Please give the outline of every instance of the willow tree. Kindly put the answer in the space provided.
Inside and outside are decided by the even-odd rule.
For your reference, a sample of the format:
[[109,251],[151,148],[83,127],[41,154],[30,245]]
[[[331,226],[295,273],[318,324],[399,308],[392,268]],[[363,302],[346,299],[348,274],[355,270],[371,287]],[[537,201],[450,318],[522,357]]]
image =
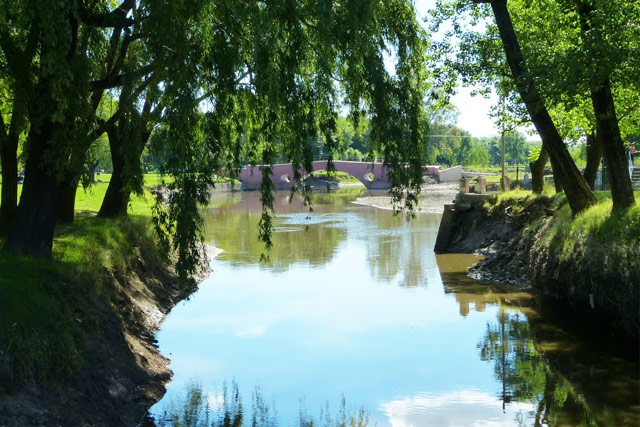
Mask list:
[[[300,183],[304,170],[312,171],[313,143],[321,139],[330,157],[339,144],[335,138],[337,117],[346,103],[354,121],[366,116],[371,124],[370,139],[375,148],[385,156],[394,199],[410,209],[417,197],[421,180],[422,136],[422,102],[428,75],[424,71],[426,38],[417,22],[411,2],[403,1],[350,1],[216,2],[209,5],[206,17],[211,42],[203,58],[192,65],[207,70],[199,89],[188,95],[182,92],[168,97],[167,112],[171,111],[175,102],[191,103],[193,110],[187,121],[169,113],[153,142],[164,141],[166,163],[165,171],[174,175],[172,196],[169,205],[157,205],[157,228],[174,236],[173,244],[184,251],[182,259],[196,260],[199,249],[194,245],[198,223],[196,201],[207,202],[210,171],[221,166],[235,173],[246,163],[262,165],[261,197],[263,208],[260,224],[261,238],[268,248],[271,244],[273,204],[271,166],[277,155],[293,163],[295,182]],[[394,73],[385,69],[385,57],[390,50],[395,53]],[[186,145],[182,140],[189,134],[198,142]],[[196,101],[204,101],[204,108],[197,109]],[[173,94],[176,88],[168,86],[164,89]],[[188,269],[196,264],[192,262],[182,265]],[[196,165],[208,173],[199,173]]]
[[[145,101],[150,99],[161,114],[156,124],[154,142],[167,154],[163,172],[173,175],[169,200],[156,204],[154,222],[158,231],[179,254],[179,269],[185,277],[195,270],[201,251],[201,223],[198,208],[207,201],[215,170],[237,171],[246,162],[263,165],[262,199],[264,208],[261,224],[263,240],[270,245],[272,205],[270,170],[276,151],[292,162],[296,169],[312,170],[311,140],[323,139],[329,153],[334,152],[336,119],[346,103],[355,122],[364,116],[371,120],[371,140],[386,158],[394,199],[411,209],[419,191],[422,152],[421,117],[423,95],[428,77],[424,69],[426,41],[410,1],[330,1],[326,0],[250,2],[201,0],[125,1],[115,8],[107,0],[87,4],[81,1],[57,2],[46,7],[19,0],[11,26],[38,25],[34,38],[34,72],[28,76],[36,94],[28,109],[29,128],[25,184],[14,226],[3,250],[32,255],[49,255],[63,183],[72,175],[96,134],[110,126],[96,119],[93,95],[101,88],[121,97],[130,81],[143,89],[130,91],[128,116],[112,116],[112,126],[121,119],[145,115]],[[144,52],[144,57],[162,65],[150,67],[144,60],[127,62],[105,75],[103,52],[121,51],[126,42]],[[395,59],[392,72],[384,66]]]
[[29,123],[27,116],[29,99],[35,95],[33,86],[30,77],[35,70],[35,60],[37,52],[36,40],[40,30],[39,23],[22,14],[16,4],[12,8],[4,7],[0,8],[0,64],[0,88],[2,99],[0,106],[0,156],[3,180],[0,204],[0,235],[7,236],[14,217],[17,204],[18,161],[17,156],[19,140],[22,134],[28,129]]
[[[2,45],[6,67],[0,67],[8,70],[17,60],[7,53],[12,46],[20,46],[20,35],[28,32],[31,60],[19,88],[29,94],[26,106],[26,118],[29,128],[25,146],[26,164],[23,190],[4,250],[30,255],[47,256],[51,253],[53,233],[59,218],[59,208],[66,204],[68,188],[75,194],[78,172],[83,167],[91,142],[106,129],[95,120],[95,114],[104,90],[115,90],[141,73],[140,69],[122,66],[128,45],[144,37],[145,41],[162,39],[162,47],[169,53],[185,48],[179,33],[190,25],[189,17],[197,16],[205,3],[196,1],[148,2],[125,1],[114,7],[111,1],[90,2],[76,1],[45,3],[26,1],[12,1],[12,7],[2,8],[4,22],[2,35],[10,41]],[[136,34],[131,31],[138,20],[144,22]],[[164,37],[168,28],[174,31],[171,38]]]

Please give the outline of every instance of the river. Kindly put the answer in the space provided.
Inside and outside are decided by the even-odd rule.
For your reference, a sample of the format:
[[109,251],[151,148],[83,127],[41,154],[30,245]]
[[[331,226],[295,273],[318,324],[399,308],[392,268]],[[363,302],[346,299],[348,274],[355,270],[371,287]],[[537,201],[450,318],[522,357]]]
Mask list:
[[288,204],[287,193],[276,193],[275,243],[266,261],[259,262],[262,250],[257,238],[257,223],[260,217],[259,193],[251,192],[219,194],[205,217],[207,241],[224,251],[211,262],[213,272],[189,300],[177,306],[166,318],[157,336],[160,351],[170,359],[174,377],[166,396],[149,410],[158,425],[205,425],[221,421],[225,412],[246,424],[291,426],[304,425],[338,425],[341,419],[381,426],[412,426],[611,425],[640,425],[640,388],[637,354],[545,305],[526,289],[479,282],[466,277],[466,268],[478,258],[472,255],[436,255],[433,251],[440,215],[419,213],[411,222],[386,210],[352,203],[364,190],[352,189],[335,193],[314,195],[313,212],[296,200]]

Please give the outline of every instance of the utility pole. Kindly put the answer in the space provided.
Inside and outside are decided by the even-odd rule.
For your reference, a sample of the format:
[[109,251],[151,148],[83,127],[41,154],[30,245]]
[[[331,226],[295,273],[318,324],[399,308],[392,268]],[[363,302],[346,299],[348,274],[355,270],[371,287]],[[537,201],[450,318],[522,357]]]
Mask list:
[[510,190],[509,186],[508,179],[505,174],[505,113],[505,109],[504,100],[505,99],[501,98],[501,107],[502,113],[500,118],[502,127],[501,140],[502,149],[501,164],[501,173],[502,171],[500,186],[502,191],[508,191]]

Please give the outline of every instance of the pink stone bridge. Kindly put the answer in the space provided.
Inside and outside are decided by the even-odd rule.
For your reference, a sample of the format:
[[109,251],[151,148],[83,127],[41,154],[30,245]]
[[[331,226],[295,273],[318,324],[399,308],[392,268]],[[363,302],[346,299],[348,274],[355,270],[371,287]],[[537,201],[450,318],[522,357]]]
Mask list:
[[[389,189],[391,184],[387,177],[383,163],[373,162],[339,161],[333,161],[335,170],[347,173],[359,180],[367,189]],[[290,162],[286,164],[276,164],[272,166],[272,172],[271,179],[276,190],[285,190],[290,189],[295,185],[294,178],[294,171]],[[238,178],[242,183],[242,189],[259,189],[262,181],[261,166],[247,166],[241,170]],[[327,160],[313,161],[313,171],[308,171],[300,170],[301,174],[304,178],[312,172],[326,171],[327,165]],[[438,167],[428,167],[427,173],[438,173]]]

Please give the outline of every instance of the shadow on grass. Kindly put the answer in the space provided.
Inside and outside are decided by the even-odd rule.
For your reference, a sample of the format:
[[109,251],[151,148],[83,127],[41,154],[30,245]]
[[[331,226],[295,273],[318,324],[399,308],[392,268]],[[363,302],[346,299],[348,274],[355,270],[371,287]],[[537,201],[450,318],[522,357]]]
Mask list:
[[145,256],[159,259],[160,255],[148,231],[148,221],[142,218],[107,220],[87,215],[80,215],[73,225],[58,227],[54,241],[53,259],[48,260],[17,256],[0,252],[0,365],[0,391],[11,392],[30,384],[49,386],[59,385],[79,368],[86,358],[88,348],[87,337],[101,336],[104,323],[121,322],[113,302],[113,288],[106,285],[111,275],[123,274],[137,260],[136,253],[143,252]]

